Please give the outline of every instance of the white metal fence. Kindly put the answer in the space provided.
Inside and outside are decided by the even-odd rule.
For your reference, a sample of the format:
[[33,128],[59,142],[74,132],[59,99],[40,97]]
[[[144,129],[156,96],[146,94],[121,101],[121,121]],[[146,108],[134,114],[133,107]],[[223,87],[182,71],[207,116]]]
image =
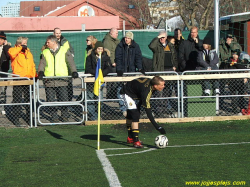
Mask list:
[[[1,88],[0,103],[1,115],[0,120],[2,126],[27,126],[31,127],[39,125],[80,124],[96,124],[97,116],[97,105],[98,99],[93,93],[94,77],[89,75],[80,73],[80,78],[74,79],[70,77],[47,77],[42,80],[31,80],[27,78],[13,77],[1,78],[0,84]],[[220,70],[216,71],[192,71],[179,74],[175,72],[148,72],[146,77],[152,77],[156,75],[163,77],[166,81],[165,89],[161,92],[156,92],[151,99],[151,105],[153,114],[158,122],[170,122],[187,121],[187,119],[207,120],[207,117],[224,117],[219,120],[236,119],[246,119],[249,114],[248,107],[250,93],[249,88],[249,70]],[[117,77],[116,74],[110,74],[104,78],[106,83],[102,89],[101,98],[101,121],[103,124],[114,123],[125,123],[124,112],[126,109],[118,95],[122,85],[129,81],[142,76],[140,73],[128,73],[121,77]],[[141,110],[141,120],[147,123],[147,117],[145,111]],[[209,92],[204,91],[209,90]]]

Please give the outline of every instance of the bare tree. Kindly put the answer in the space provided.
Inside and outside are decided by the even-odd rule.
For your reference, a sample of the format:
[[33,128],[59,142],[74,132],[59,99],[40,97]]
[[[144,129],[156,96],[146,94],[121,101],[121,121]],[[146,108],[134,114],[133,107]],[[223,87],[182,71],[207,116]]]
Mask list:
[[209,28],[209,24],[211,21],[212,16],[213,4],[214,0],[176,0],[178,3],[178,7],[179,13],[184,23],[187,27],[189,29],[193,26],[197,26],[200,30],[204,30]]

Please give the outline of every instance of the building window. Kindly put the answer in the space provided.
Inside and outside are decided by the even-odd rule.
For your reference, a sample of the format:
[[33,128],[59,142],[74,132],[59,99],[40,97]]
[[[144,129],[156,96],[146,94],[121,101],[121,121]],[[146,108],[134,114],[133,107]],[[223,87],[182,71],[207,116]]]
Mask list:
[[34,11],[40,11],[40,6],[36,6],[35,8],[34,6]]

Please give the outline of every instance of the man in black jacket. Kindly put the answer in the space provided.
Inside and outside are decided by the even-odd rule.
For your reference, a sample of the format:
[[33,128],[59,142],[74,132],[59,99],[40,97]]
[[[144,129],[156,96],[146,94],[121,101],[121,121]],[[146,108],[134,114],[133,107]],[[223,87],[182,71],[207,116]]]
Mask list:
[[[1,67],[0,71],[7,73],[8,73],[10,62],[10,57],[8,53],[8,51],[11,46],[7,44],[7,39],[5,34],[2,30],[0,33],[0,69]],[[7,86],[3,87],[1,87],[1,103],[6,103],[6,94]],[[2,78],[5,78],[9,76],[6,74],[0,74],[1,79]]]
[[[116,71],[118,76],[122,76],[124,72],[136,72],[141,71],[139,72],[145,73],[142,68],[142,54],[139,45],[134,41],[134,37],[132,32],[128,31],[125,36],[117,46],[115,52]],[[126,112],[126,108],[122,100],[119,101],[120,109],[123,113],[123,114],[126,118],[127,113]],[[119,96],[119,92],[121,88],[121,85],[118,85],[117,92],[117,96],[120,100]]]
[[[126,121],[128,132],[127,144],[128,143],[133,143],[134,147],[137,148],[143,148],[142,142],[139,139],[139,126],[140,112],[140,108],[141,106],[145,108],[147,116],[156,129],[157,130],[162,134],[166,134],[166,133],[163,127],[159,126],[155,121],[151,111],[150,103],[150,99],[152,95],[155,91],[162,91],[164,87],[165,82],[164,79],[158,76],[156,76],[152,78],[154,79],[144,78],[138,78],[126,83],[123,87],[120,92],[122,98],[127,108],[127,117]],[[135,100],[139,100],[139,102],[136,106]]]
[[199,39],[198,32],[198,28],[196,27],[192,27],[189,34],[188,39],[182,42],[179,47],[179,68],[181,72],[189,70],[195,70],[197,63],[198,51],[201,51],[202,49],[203,41]]
[[[201,51],[203,48],[203,41],[199,39],[198,32],[198,28],[196,27],[192,27],[189,34],[188,39],[182,42],[179,47],[179,68],[180,72],[191,70],[191,71],[196,69],[197,63],[198,51]],[[184,116],[187,117],[188,112],[187,99],[184,99]],[[184,84],[183,87],[184,96],[187,96],[187,84]]]

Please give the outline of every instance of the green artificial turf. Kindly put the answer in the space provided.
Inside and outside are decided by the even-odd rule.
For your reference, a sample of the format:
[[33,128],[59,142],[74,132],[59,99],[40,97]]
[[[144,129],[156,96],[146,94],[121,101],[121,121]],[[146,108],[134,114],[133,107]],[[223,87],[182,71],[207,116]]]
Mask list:
[[[250,131],[249,120],[243,121],[205,122],[170,124],[162,124],[166,130],[169,141],[169,147],[162,149],[154,149],[154,139],[159,133],[155,130],[151,124],[140,124],[140,138],[148,148],[140,149],[135,149],[130,145],[126,144],[126,140],[127,134],[125,125],[101,125],[101,136],[100,149],[116,148],[112,150],[105,150],[107,157],[115,171],[122,187],[142,187],[146,186],[155,187],[175,187],[190,186],[185,183],[189,181],[207,182],[226,181],[233,183],[235,181],[245,181],[245,186],[250,186],[250,181],[249,177],[250,169],[250,161],[249,157],[250,143],[243,144],[221,145],[221,143],[229,143],[250,142]],[[108,187],[109,183],[105,175],[105,173],[96,153],[97,143],[97,126],[92,126],[61,125],[57,126],[47,126],[29,129],[24,129],[18,128],[10,129],[0,128],[0,171],[1,187],[31,187],[35,186],[48,187]],[[174,147],[175,145],[191,145],[187,146]],[[202,145],[204,144],[219,144],[217,145]],[[150,150],[146,152],[140,151]]]

